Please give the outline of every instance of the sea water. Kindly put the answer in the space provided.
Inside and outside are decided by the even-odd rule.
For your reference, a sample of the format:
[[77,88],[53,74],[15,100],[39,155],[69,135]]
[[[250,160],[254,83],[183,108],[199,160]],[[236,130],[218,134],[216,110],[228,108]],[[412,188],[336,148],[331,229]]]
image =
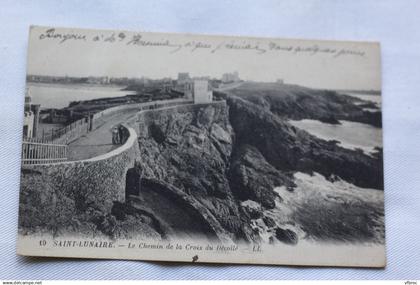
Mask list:
[[131,91],[121,91],[125,87],[119,86],[102,86],[75,84],[68,85],[62,84],[29,83],[28,83],[27,88],[28,86],[29,93],[32,98],[32,104],[41,104],[41,108],[63,108],[68,106],[70,102],[75,101],[88,100],[111,97],[121,97],[135,92]]
[[340,146],[349,149],[362,149],[367,155],[375,152],[374,147],[382,147],[382,129],[366,124],[344,120],[340,120],[340,124],[330,124],[318,121],[318,120],[305,119],[297,121],[293,120],[288,121],[294,126],[324,140],[334,140],[338,141]]

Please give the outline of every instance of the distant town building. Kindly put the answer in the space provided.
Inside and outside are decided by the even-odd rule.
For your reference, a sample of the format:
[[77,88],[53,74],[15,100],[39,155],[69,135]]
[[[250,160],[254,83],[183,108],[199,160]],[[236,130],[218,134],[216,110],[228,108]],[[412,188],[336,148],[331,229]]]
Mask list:
[[210,76],[196,76],[191,79],[196,80],[205,80],[209,81],[211,80]]
[[110,82],[110,80],[108,76],[97,77],[91,76],[87,78],[87,83],[90,84],[109,84]]
[[236,71],[232,73],[226,73],[222,75],[222,82],[225,83],[237,82],[240,81],[239,75],[237,71]]
[[29,92],[29,90],[27,87],[25,97],[24,115],[23,136],[29,138],[36,137],[38,131],[39,125],[40,105],[36,104],[32,104],[32,99]]
[[277,79],[276,82],[278,84],[284,84],[284,80],[282,79]]
[[191,79],[189,75],[189,73],[178,73],[177,83],[178,85],[182,85],[190,81]]

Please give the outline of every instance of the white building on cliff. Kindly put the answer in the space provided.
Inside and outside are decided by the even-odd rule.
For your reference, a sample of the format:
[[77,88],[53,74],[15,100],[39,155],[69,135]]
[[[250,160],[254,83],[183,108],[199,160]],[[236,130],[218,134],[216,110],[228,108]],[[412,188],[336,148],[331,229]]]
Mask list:
[[193,100],[195,104],[204,103],[209,103],[213,101],[213,93],[209,88],[208,80],[202,79],[194,79],[185,83],[184,91],[187,99]]

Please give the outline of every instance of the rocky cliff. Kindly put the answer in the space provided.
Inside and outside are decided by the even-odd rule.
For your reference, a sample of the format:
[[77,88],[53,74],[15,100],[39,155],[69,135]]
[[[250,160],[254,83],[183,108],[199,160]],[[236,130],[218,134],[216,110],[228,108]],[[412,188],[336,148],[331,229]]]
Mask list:
[[190,196],[208,210],[220,226],[234,239],[252,240],[254,238],[248,224],[242,220],[241,209],[231,189],[228,173],[231,161],[234,133],[229,120],[229,111],[225,101],[213,104],[187,106],[155,112],[145,112],[139,119],[140,123],[138,128],[142,174],[143,178],[154,178],[173,186]]
[[290,125],[286,120],[263,108],[250,102],[230,95],[227,100],[229,107],[229,114],[230,122],[236,135],[236,146],[248,144],[259,150],[263,157],[275,168],[283,172],[288,171],[318,172],[327,177],[337,175],[343,179],[362,187],[379,189],[383,189],[382,159],[370,157],[357,151],[345,149],[338,146],[333,142],[326,141],[315,137]]
[[[290,125],[285,119],[258,105],[234,96],[228,96],[226,102],[208,105],[197,105],[146,113],[140,117],[138,127],[141,168],[143,179],[155,179],[178,189],[206,208],[217,225],[234,240],[257,241],[261,238],[259,231],[252,227],[253,221],[261,219],[273,227],[273,235],[282,238],[286,236],[293,241],[292,234],[287,234],[265,215],[265,211],[275,208],[277,203],[282,201],[282,196],[273,190],[277,187],[284,187],[292,193],[296,186],[293,174],[297,172],[312,173],[317,172],[330,179],[341,179],[362,187],[382,189],[382,160],[354,151],[341,148],[334,143],[319,139]],[[159,203],[155,208],[155,212],[159,212]],[[142,188],[139,193],[149,190]]]
[[[157,238],[169,238],[173,236],[201,237],[211,240],[259,241],[263,238],[262,229],[270,235],[269,242],[297,243],[299,238],[309,237],[338,240],[376,239],[382,235],[383,209],[380,199],[372,201],[367,188],[383,189],[382,158],[380,152],[374,158],[360,152],[342,148],[335,143],[320,139],[290,125],[286,119],[296,116],[289,112],[280,116],[276,107],[263,102],[255,102],[249,98],[241,98],[234,95],[225,95],[225,100],[208,104],[197,104],[140,112],[136,120],[129,123],[138,134],[138,150],[130,160],[136,160],[133,167],[120,177],[126,186],[126,202],[116,201],[111,211],[95,210],[96,219],[87,214],[79,215],[84,221],[73,222],[76,228],[78,224],[89,225],[90,231],[116,237],[134,237],[141,231],[143,236]],[[311,200],[315,191],[296,177],[296,173],[317,177],[321,174],[327,183],[339,182],[343,185],[355,185],[359,194],[327,195],[320,190],[315,205]],[[332,113],[338,116],[355,116],[358,111],[347,102],[334,101]],[[25,211],[39,207],[25,189],[21,194],[21,216],[25,216]],[[365,210],[349,212],[362,215],[359,220],[346,215],[354,205]],[[61,194],[54,197],[71,201],[59,205],[73,205],[75,197]],[[22,218],[19,227],[30,227],[30,220]],[[36,226],[41,227],[48,215],[40,216]],[[24,181],[31,183],[32,175],[24,172]],[[326,232],[316,223],[317,219],[327,228]],[[91,201],[87,208],[95,209],[95,202]],[[319,100],[320,111],[324,108],[324,100]],[[61,187],[47,191],[60,193]],[[349,233],[344,239],[340,236],[343,232]],[[42,205],[52,202],[45,198]],[[312,218],[314,223],[307,224]],[[337,221],[332,217],[341,217]]]

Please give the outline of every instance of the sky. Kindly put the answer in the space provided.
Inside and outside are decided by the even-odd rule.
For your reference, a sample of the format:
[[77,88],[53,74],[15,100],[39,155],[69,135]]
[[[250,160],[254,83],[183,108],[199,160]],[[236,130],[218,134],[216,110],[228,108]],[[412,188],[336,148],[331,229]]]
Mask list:
[[99,30],[74,29],[41,27],[32,27],[29,39],[27,73],[38,75],[72,76],[81,77],[87,76],[144,77],[156,79],[167,77],[176,78],[179,72],[189,72],[191,76],[206,76],[221,78],[223,73],[237,71],[241,79],[266,82],[271,82],[282,78],[286,83],[297,84],[313,88],[375,90],[381,89],[380,68],[380,48],[378,43],[324,41],[214,36],[183,34],[171,34]]

